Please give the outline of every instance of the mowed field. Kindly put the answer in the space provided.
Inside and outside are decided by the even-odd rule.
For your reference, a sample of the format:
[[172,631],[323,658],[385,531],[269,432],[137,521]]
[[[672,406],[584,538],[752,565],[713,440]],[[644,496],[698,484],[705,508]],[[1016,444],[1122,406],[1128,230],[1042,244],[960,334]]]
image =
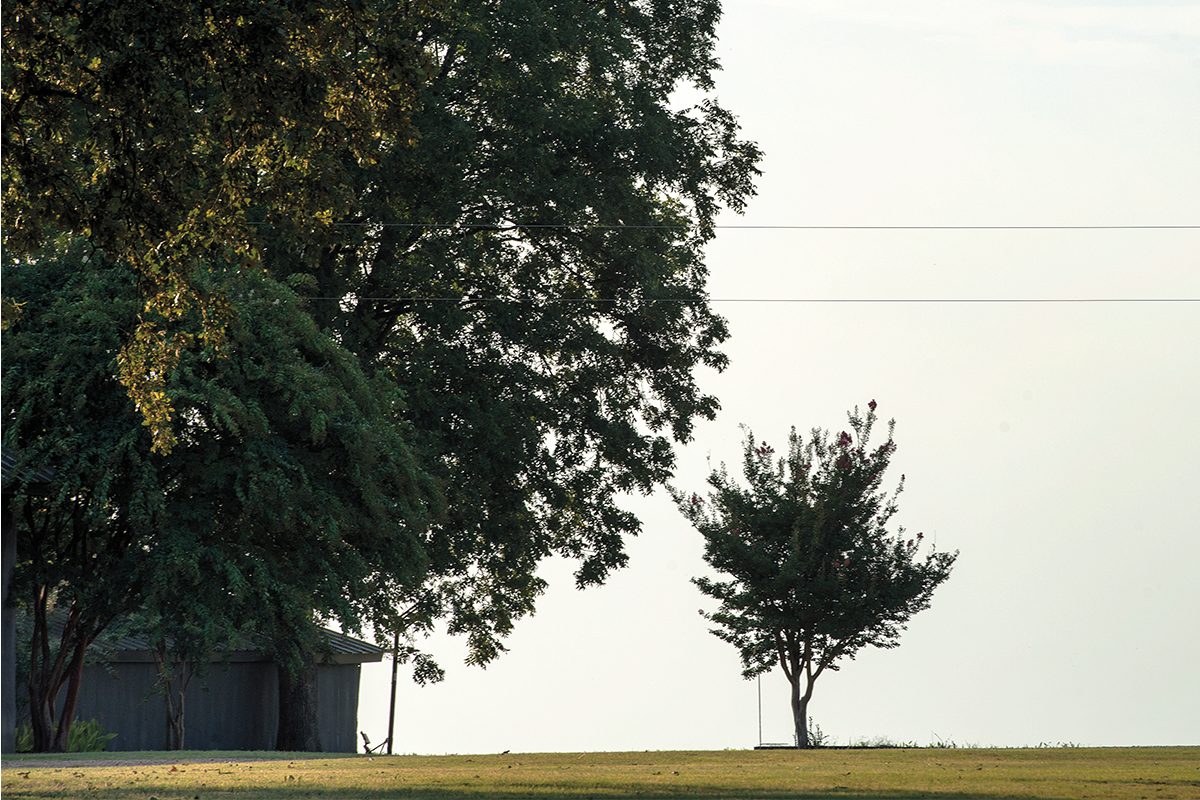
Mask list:
[[918,798],[1200,798],[1200,747],[1169,748],[917,749],[524,754],[457,756],[351,756],[314,758],[309,754],[187,752],[163,759],[163,753],[110,753],[4,757],[1,789],[4,798],[118,798],[170,800],[220,798],[472,798]]

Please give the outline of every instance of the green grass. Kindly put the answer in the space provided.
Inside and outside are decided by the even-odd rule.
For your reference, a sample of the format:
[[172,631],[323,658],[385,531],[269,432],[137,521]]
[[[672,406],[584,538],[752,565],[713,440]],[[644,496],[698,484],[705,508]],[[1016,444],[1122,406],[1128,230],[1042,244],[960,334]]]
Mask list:
[[471,798],[908,798],[1151,798],[1159,800],[1200,797],[1200,747],[1099,749],[1074,747],[1062,749],[927,749],[526,754],[458,756],[315,756],[308,754],[186,752],[168,757],[162,753],[107,753],[4,757],[2,774],[4,798],[82,797],[175,800],[199,798],[425,798],[451,800]]

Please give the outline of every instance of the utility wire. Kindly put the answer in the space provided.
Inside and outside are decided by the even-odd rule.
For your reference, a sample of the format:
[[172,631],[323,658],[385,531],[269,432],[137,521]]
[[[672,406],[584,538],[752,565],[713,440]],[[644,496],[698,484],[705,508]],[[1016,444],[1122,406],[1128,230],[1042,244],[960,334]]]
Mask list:
[[[1075,304],[1110,303],[1199,303],[1200,298],[1147,297],[1131,298],[1094,297],[1090,298],[653,298],[639,300],[648,303],[758,303],[871,304],[1042,304],[1065,303]],[[450,302],[508,302],[531,303],[609,303],[626,302],[634,298],[578,298],[464,297],[387,297],[373,296],[361,297],[349,295],[345,297],[308,297],[309,300],[332,301],[344,300],[423,303]]]
[[[832,231],[901,230],[980,230],[984,231],[1021,230],[1187,230],[1200,229],[1200,225],[907,225],[760,225],[719,224],[710,226],[715,229],[736,230],[828,230]],[[675,230],[699,227],[692,225],[589,224],[527,224],[511,222],[493,223],[392,223],[367,222],[339,222],[330,224],[338,227],[461,229],[667,229]],[[251,223],[258,225],[267,225],[271,223]]]
[[1199,229],[1200,225],[1001,225],[997,226],[979,225],[933,225],[895,226],[879,225],[874,226],[766,225],[716,225],[712,227],[724,229],[781,230],[1150,230]]
[[[842,304],[851,303],[896,304],[984,304],[1087,303],[1200,303],[1200,298],[1145,297],[1139,298],[1095,297],[1091,298],[654,298],[642,302],[779,303]],[[715,229],[739,230],[876,231],[959,231],[1144,230],[1197,230],[1200,225],[1006,225],[1002,226],[972,225],[957,226],[945,225],[859,225],[843,226],[821,225],[713,225]],[[332,225],[340,227],[463,229],[688,229],[694,225],[643,225],[478,223],[411,223],[339,222]],[[355,300],[398,302],[472,302],[495,301],[536,303],[610,303],[623,302],[618,298],[428,297],[356,297]],[[309,300],[340,301],[348,298],[310,296]]]

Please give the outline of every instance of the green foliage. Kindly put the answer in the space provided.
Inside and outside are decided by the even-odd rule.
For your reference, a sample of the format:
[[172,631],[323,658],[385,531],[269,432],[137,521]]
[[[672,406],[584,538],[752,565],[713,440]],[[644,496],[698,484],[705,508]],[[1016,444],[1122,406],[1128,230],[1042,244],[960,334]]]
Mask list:
[[[115,733],[106,733],[102,725],[96,720],[76,721],[70,727],[67,752],[77,753],[86,752],[101,752],[106,750],[108,742],[117,737]],[[16,730],[16,752],[33,752],[34,738],[32,726],[28,723],[22,723]]]
[[717,610],[704,616],[716,624],[713,633],[738,648],[745,678],[753,678],[780,664],[793,687],[793,705],[800,747],[808,746],[804,712],[816,678],[865,646],[894,648],[909,617],[928,606],[933,590],[948,577],[957,554],[932,552],[920,557],[922,534],[906,539],[903,527],[894,534],[888,530],[904,480],[890,496],[879,488],[895,447],[890,422],[887,442],[872,449],[869,442],[876,417],[874,400],[864,416],[857,409],[849,415],[850,429],[831,441],[828,432],[815,429],[807,443],[792,429],[786,455],[775,461],[773,448],[746,432],[743,468],[748,487],[742,489],[723,468],[710,474],[711,493],[707,502],[698,495],[672,491],[678,508],[705,537],[705,561],[728,580],[701,577],[692,580],[703,593],[721,602]]
[[[64,684],[77,685],[87,648],[115,617],[136,607],[139,588],[137,575],[162,499],[162,485],[150,454],[150,438],[116,376],[115,358],[137,309],[131,276],[78,268],[91,258],[85,248],[74,248],[61,257],[34,264],[5,261],[3,279],[5,292],[24,306],[20,320],[3,335],[3,436],[5,448],[18,455],[18,465],[5,489],[14,495],[14,510],[19,519],[13,593],[33,618],[30,673],[31,719],[38,750],[67,748],[74,693],[68,691],[61,722],[55,724],[55,700]],[[61,634],[48,623],[55,609],[62,617]],[[47,483],[32,480],[38,475],[53,475]]]
[[[34,659],[40,663],[43,728],[52,736],[50,701],[86,648],[117,615],[146,610],[152,647],[170,641],[175,658],[196,663],[239,632],[253,626],[282,664],[299,663],[301,646],[320,652],[313,613],[355,628],[371,610],[373,588],[419,584],[425,565],[422,536],[433,491],[405,442],[401,396],[392,384],[363,375],[355,358],[315,327],[294,293],[260,274],[213,275],[239,294],[225,352],[186,351],[171,376],[171,402],[180,412],[179,443],[170,456],[154,453],[143,421],[117,380],[115,360],[123,332],[138,323],[139,307],[132,271],[109,263],[80,270],[81,252],[69,251],[53,258],[5,264],[4,285],[27,309],[4,339],[4,444],[22,454],[22,468],[55,470],[49,498],[17,486],[18,500],[26,507],[16,585],[35,616]],[[42,658],[46,614],[53,599],[71,615],[59,655]]]
[[115,733],[106,733],[102,725],[96,720],[80,721],[76,720],[71,729],[68,752],[99,752],[105,750],[108,742],[117,737]]
[[33,752],[34,747],[34,740],[32,727],[30,723],[22,723],[17,727],[16,736],[16,752],[21,753]]
[[427,502],[437,502],[406,441],[412,432],[403,422],[403,398],[391,383],[364,375],[356,359],[332,338],[317,329],[294,292],[261,276],[244,275],[227,278],[239,291],[227,352],[220,358],[202,352],[185,356],[175,377],[172,401],[181,411],[177,452],[164,461],[169,471],[169,501],[152,556],[154,566],[144,585],[154,607],[180,615],[173,626],[177,645],[194,640],[193,650],[204,651],[216,624],[231,617],[219,609],[232,603],[240,610],[233,618],[253,618],[270,641],[283,641],[294,635],[314,613],[358,628],[378,589],[418,584],[425,565],[422,534],[426,526]]
[[67,4],[31,0],[4,5],[3,150],[5,247],[30,255],[63,234],[85,239],[112,259],[135,267],[140,293],[158,313],[175,317],[200,304],[207,312],[185,337],[167,340],[147,321],[124,333],[126,385],[154,428],[158,449],[170,449],[170,409],[158,379],[198,334],[210,345],[222,340],[225,309],[193,281],[198,267],[216,262],[255,266],[261,225],[271,225],[307,241],[323,235],[331,218],[354,207],[351,166],[374,161],[385,150],[407,145],[415,134],[408,120],[418,87],[432,67],[422,46],[413,39],[413,24],[430,11],[427,3],[305,1],[284,3],[231,0],[214,3],[102,2],[95,0]]
[[[372,626],[386,644],[399,632],[420,680],[437,679],[440,670],[414,644],[440,619],[468,638],[471,662],[486,663],[503,651],[502,639],[545,589],[537,565],[553,553],[578,560],[577,583],[596,584],[627,561],[623,543],[641,524],[614,502],[620,492],[650,492],[672,475],[675,444],[689,441],[696,418],[713,418],[720,404],[696,383],[696,369],[725,367],[726,324],[708,307],[703,253],[720,206],[740,210],[753,192],[759,149],[739,137],[735,118],[709,97],[686,109],[671,105],[680,88],[711,92],[718,1],[450,0],[433,3],[233,3],[176,7],[84,3],[56,16],[39,3],[5,6],[5,232],[17,254],[51,242],[31,272],[50,265],[65,314],[92,313],[108,339],[70,358],[108,383],[118,374],[137,405],[112,400],[108,421],[143,471],[122,484],[140,492],[132,518],[154,522],[150,540],[112,549],[132,561],[114,574],[136,580],[137,598],[168,621],[173,643],[200,652],[238,620],[256,619],[285,662],[299,664],[313,616]],[[4,339],[55,359],[51,338],[30,342],[23,323],[59,301],[13,293],[20,315]],[[37,393],[33,369],[12,384],[52,405],[83,390]],[[10,442],[50,441],[18,419]],[[92,280],[113,311],[79,296]],[[9,439],[9,352],[5,349],[5,444]],[[44,430],[65,431],[71,412],[62,407]],[[71,444],[35,446],[41,464]]]
[[[680,87],[710,90],[718,3],[707,0],[614,3],[577,0],[459,0],[421,26],[418,35],[440,62],[412,118],[421,135],[416,147],[391,151],[359,175],[362,203],[337,243],[322,250],[312,306],[315,317],[363,360],[403,389],[421,463],[445,493],[445,510],[427,547],[432,577],[416,596],[395,599],[397,627],[448,616],[451,630],[468,636],[472,661],[486,663],[503,650],[501,640],[544,590],[536,566],[551,553],[579,560],[578,584],[596,584],[627,561],[623,543],[641,524],[613,502],[624,491],[648,492],[671,476],[674,442],[688,442],[695,418],[713,418],[719,402],[700,391],[693,374],[699,367],[723,368],[726,325],[707,305],[703,250],[720,204],[740,210],[751,194],[759,151],[738,137],[736,120],[712,100],[679,110],[669,100]],[[281,238],[266,253],[274,275],[293,275],[310,252]]]
[[823,731],[819,725],[810,716],[808,720],[809,742],[809,746],[813,748],[831,747],[834,743],[833,737]]
[[428,3],[363,2],[348,4],[310,0],[280,4],[235,0],[215,3],[81,2],[66,6],[35,0],[7,5],[4,11],[4,118],[6,241],[20,252],[33,252],[60,232],[84,236],[114,259],[187,278],[185,267],[205,253],[219,261],[247,247],[249,212],[303,231],[347,207],[353,199],[346,162],[371,162],[384,150],[414,136],[408,120],[417,88],[432,66],[413,36],[413,24],[430,11]]

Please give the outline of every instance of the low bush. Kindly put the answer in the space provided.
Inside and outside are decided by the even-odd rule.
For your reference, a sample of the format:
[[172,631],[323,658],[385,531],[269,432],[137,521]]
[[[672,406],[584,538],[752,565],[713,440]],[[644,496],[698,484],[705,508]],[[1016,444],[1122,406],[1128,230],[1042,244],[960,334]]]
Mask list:
[[[99,721],[93,719],[85,721],[76,720],[72,725],[68,735],[68,752],[98,752],[106,750],[108,743],[119,735],[114,733],[107,733]],[[16,733],[16,752],[31,752],[33,748],[33,736],[31,724],[27,722],[19,726]]]

